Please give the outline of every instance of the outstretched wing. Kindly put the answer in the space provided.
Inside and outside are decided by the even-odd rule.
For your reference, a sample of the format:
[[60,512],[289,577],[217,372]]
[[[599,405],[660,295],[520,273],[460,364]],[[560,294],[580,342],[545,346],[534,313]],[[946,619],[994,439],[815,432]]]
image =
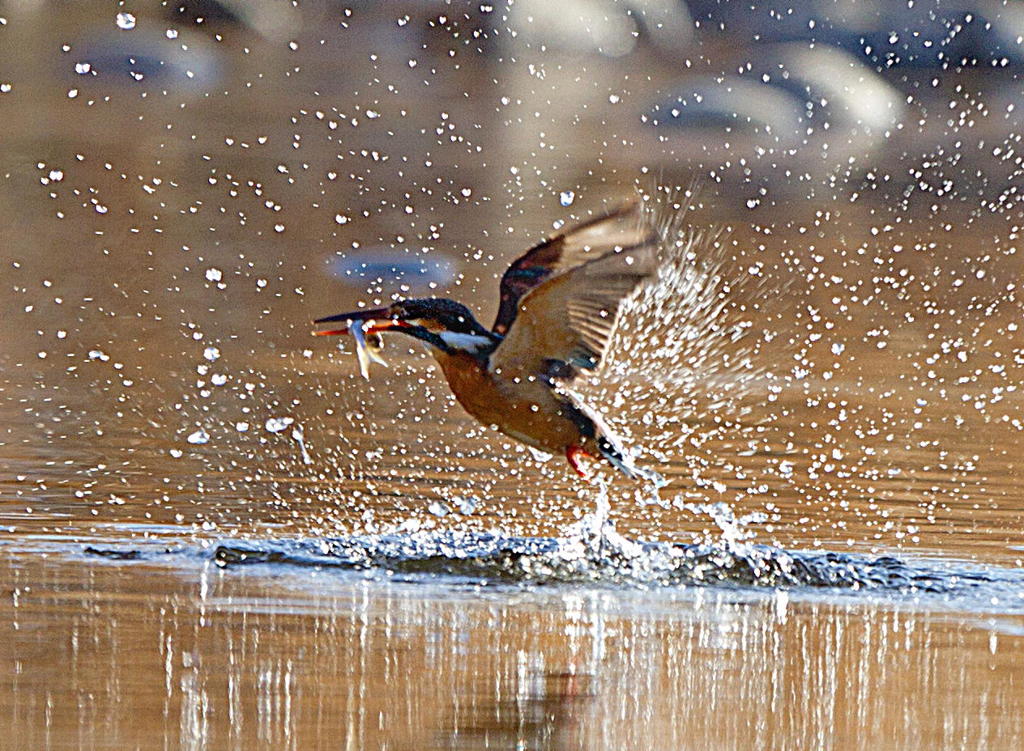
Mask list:
[[614,330],[622,302],[641,284],[656,273],[658,265],[658,234],[652,227],[642,243],[608,252],[578,266],[554,275],[526,292],[518,301],[513,324],[490,358],[490,369],[510,377],[526,377],[544,376],[566,379],[574,377],[579,369],[593,369],[597,367]]
[[556,275],[617,250],[621,251],[639,247],[655,241],[657,232],[650,224],[644,222],[641,203],[635,201],[556,236],[534,247],[513,262],[503,275],[500,285],[500,306],[492,330],[504,336],[510,329],[518,314],[520,301],[526,293]]

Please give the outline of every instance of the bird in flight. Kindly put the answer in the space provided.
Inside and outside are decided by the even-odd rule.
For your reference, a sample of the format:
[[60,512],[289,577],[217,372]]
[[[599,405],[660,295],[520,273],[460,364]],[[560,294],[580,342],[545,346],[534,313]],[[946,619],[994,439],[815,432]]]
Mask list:
[[312,332],[317,335],[351,334],[356,340],[361,369],[366,377],[369,359],[377,359],[381,332],[404,334],[425,342],[444,374],[457,401],[476,419],[531,447],[550,454],[563,454],[580,477],[588,478],[580,459],[603,459],[628,476],[663,484],[658,473],[635,466],[598,412],[584,404],[573,388],[575,380],[597,372],[615,329],[623,301],[657,274],[661,233],[639,202],[633,202],[579,225],[528,250],[511,264],[501,278],[499,309],[491,330],[483,327],[465,305],[447,298],[404,299],[386,307],[338,314],[315,320],[317,324],[344,322],[344,327]]

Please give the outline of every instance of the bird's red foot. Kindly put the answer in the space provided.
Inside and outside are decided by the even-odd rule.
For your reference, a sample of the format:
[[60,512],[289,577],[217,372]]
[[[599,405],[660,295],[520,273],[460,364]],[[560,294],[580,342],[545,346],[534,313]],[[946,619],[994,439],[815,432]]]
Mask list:
[[566,457],[573,470],[583,479],[589,481],[590,478],[588,473],[584,471],[580,464],[580,458],[585,457],[589,459],[595,459],[597,458],[578,445],[571,445],[566,448]]

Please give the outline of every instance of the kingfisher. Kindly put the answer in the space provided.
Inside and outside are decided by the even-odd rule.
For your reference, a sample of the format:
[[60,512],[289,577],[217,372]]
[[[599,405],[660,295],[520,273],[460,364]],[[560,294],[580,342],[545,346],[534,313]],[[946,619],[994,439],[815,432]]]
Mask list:
[[398,333],[423,341],[439,365],[458,403],[478,421],[546,454],[564,454],[571,468],[584,479],[590,479],[583,462],[604,460],[629,477],[664,485],[658,473],[634,465],[600,414],[583,402],[573,384],[597,373],[618,322],[623,301],[656,276],[660,263],[661,232],[638,200],[590,220],[538,244],[512,262],[501,278],[498,314],[491,328],[485,328],[464,304],[442,297],[401,299],[386,307],[348,312],[317,319],[314,324],[343,323],[344,327],[314,331],[315,336],[349,334],[355,337],[364,377],[369,357],[380,360],[378,352],[367,347],[371,342],[379,346],[381,332]]

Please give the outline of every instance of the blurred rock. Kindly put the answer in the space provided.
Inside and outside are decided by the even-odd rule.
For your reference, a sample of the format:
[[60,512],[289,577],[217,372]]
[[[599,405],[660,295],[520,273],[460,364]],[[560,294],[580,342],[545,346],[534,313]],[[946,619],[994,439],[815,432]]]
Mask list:
[[509,9],[510,24],[517,29],[521,43],[580,52],[595,52],[611,57],[618,57],[632,52],[641,38],[665,53],[679,53],[694,40],[694,27],[685,4],[674,0],[565,0],[561,2],[546,0],[517,0]]
[[785,44],[766,46],[736,74],[688,79],[676,92],[654,106],[647,119],[666,139],[679,145],[675,152],[711,164],[716,159],[743,159],[754,162],[763,161],[775,167],[789,165],[814,173],[833,168],[855,154],[869,154],[881,145],[903,117],[904,107],[900,93],[880,76],[848,53],[822,45]]
[[656,105],[651,112],[650,123],[657,127],[685,130],[689,139],[709,139],[719,142],[723,139],[751,140],[768,150],[791,148],[799,143],[803,120],[803,104],[801,99],[785,91],[737,76],[703,77],[691,79],[664,102]]
[[77,84],[87,86],[94,81],[103,85],[141,83],[146,84],[159,83],[161,87],[195,91],[208,88],[220,78],[223,72],[221,57],[206,39],[182,33],[171,38],[166,33],[138,28],[129,32],[94,29],[84,29],[81,36],[73,44],[75,65],[62,69],[65,78],[70,74]]
[[180,0],[164,4],[164,16],[170,22],[188,26],[203,26],[213,29],[241,28],[258,34],[272,41],[285,41],[301,31],[302,19],[300,11],[290,3],[271,0]]
[[751,42],[812,41],[842,48],[865,58],[880,68],[903,66],[924,67],[1021,65],[1024,61],[1024,8],[1021,3],[1002,0],[920,0],[910,3],[881,0],[811,0],[801,3],[770,0],[750,3],[731,0],[690,0],[688,4],[691,15],[700,28]]
[[454,280],[458,266],[451,260],[440,255],[427,256],[385,247],[375,247],[357,251],[350,251],[331,260],[329,268],[332,275],[345,283],[361,288],[376,284],[382,285],[384,293],[397,292],[400,286],[406,291],[424,293],[447,287]]

